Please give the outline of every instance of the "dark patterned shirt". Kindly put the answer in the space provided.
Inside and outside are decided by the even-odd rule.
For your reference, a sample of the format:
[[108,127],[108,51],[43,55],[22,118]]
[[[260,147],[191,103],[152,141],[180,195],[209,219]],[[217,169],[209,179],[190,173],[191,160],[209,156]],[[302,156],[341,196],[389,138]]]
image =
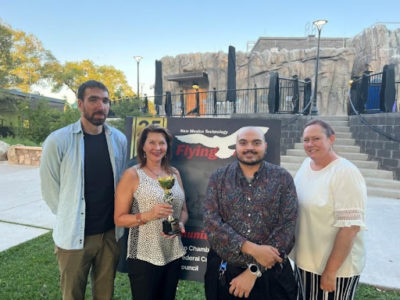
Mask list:
[[294,245],[294,237],[297,214],[297,196],[292,177],[285,169],[264,161],[251,182],[247,181],[237,161],[217,170],[211,175],[208,186],[206,199],[204,205],[204,218],[205,228],[211,248],[223,259],[233,264],[244,267],[250,263],[256,263],[252,257],[241,252],[242,244],[247,240],[260,245],[269,245],[277,248],[281,255],[288,254]]

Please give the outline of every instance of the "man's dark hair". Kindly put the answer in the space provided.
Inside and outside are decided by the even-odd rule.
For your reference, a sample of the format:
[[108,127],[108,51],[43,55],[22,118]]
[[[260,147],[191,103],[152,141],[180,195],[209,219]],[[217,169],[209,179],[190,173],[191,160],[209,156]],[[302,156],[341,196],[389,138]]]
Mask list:
[[78,89],[77,96],[81,101],[84,101],[85,90],[88,88],[98,88],[109,93],[109,92],[106,86],[102,83],[98,81],[94,80],[89,80],[80,85]]

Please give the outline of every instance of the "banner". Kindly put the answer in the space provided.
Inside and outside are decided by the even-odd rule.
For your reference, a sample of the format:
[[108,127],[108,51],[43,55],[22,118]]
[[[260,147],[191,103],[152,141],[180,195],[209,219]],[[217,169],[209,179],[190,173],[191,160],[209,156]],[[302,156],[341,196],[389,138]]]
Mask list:
[[235,160],[235,148],[237,131],[244,126],[257,126],[264,132],[268,147],[265,159],[269,162],[280,165],[280,146],[281,124],[280,120],[250,119],[225,119],[203,118],[144,118],[138,117],[128,119],[126,132],[128,140],[130,157],[129,165],[135,164],[135,149],[136,141],[141,129],[150,124],[158,124],[168,128],[173,136],[173,156],[171,164],[180,171],[185,192],[189,216],[189,220],[186,226],[186,234],[182,234],[182,241],[187,252],[183,260],[181,278],[187,280],[203,281],[209,247],[207,241],[207,236],[203,230],[202,205],[206,195],[206,190],[209,177],[217,168],[222,167]]

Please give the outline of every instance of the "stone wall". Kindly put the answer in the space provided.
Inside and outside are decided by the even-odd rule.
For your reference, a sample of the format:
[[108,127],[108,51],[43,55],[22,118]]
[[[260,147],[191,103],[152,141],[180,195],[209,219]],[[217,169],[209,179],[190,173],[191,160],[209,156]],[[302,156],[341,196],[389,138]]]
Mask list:
[[[379,167],[386,170],[393,171],[397,180],[400,180],[400,143],[398,142],[392,141],[385,137],[377,133],[362,123],[357,116],[349,116],[349,122],[350,128],[353,136],[363,152],[367,153],[371,159],[377,160],[379,163]],[[398,140],[400,140],[400,113],[379,113],[381,114],[365,115],[361,115],[365,120],[373,126],[378,128],[387,134],[394,137]]]
[[15,145],[10,147],[7,154],[9,164],[19,164],[24,165],[39,166],[40,164],[40,160],[42,152],[42,147],[35,147],[23,146]]
[[303,116],[281,115],[271,115],[271,118],[276,118],[280,119],[282,123],[281,132],[281,146],[280,151],[281,155],[286,155],[287,149],[294,149],[294,144],[300,142],[304,126],[309,118]]

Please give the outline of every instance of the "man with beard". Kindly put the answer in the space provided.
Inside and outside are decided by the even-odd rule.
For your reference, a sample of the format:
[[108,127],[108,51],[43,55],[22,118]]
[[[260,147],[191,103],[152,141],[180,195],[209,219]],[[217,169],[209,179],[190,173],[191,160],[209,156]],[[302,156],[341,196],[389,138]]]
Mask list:
[[63,299],[84,299],[89,270],[91,269],[91,278],[93,299],[112,299],[115,274],[119,256],[117,240],[122,234],[115,226],[113,217],[114,211],[114,190],[125,168],[127,148],[127,142],[125,137],[120,131],[107,125],[105,121],[110,109],[110,102],[108,90],[101,82],[91,80],[82,84],[78,90],[78,107],[81,113],[81,118],[77,122],[55,131],[48,136],[44,143],[41,161],[40,171],[42,192],[43,198],[56,216],[56,222],[53,234],[55,245],[55,250],[60,272],[60,282]]
[[287,256],[294,244],[294,237],[297,214],[297,197],[292,177],[285,169],[264,161],[267,145],[262,131],[254,127],[243,127],[238,131],[236,145],[236,153],[237,161],[215,171],[210,178],[204,208],[204,223],[211,249],[208,255],[205,279],[205,289],[207,299],[235,299],[243,297],[253,299],[295,299],[297,294],[297,286],[290,263]]

